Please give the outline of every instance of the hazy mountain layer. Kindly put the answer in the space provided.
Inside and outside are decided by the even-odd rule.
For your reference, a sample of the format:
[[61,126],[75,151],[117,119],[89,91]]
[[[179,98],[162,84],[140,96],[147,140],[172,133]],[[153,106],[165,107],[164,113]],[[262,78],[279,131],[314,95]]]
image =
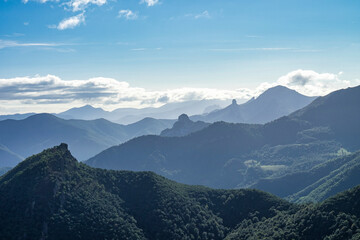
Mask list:
[[[172,125],[174,121],[166,120],[145,119],[139,122],[129,125],[122,125],[113,123],[103,119],[87,121],[83,120],[64,120],[49,114],[37,114],[23,120],[8,120],[0,121],[0,143],[7,147],[9,151],[0,150],[0,154],[5,157],[0,159],[0,166],[14,166],[23,158],[33,154],[51,146],[59,144],[64,141],[68,142],[71,150],[78,159],[84,160],[111,146],[119,144],[128,140],[134,137],[149,134],[158,134],[163,130]],[[10,151],[17,154],[10,154]],[[7,152],[7,156],[3,155]]]
[[207,122],[223,121],[233,123],[266,123],[287,115],[310,104],[316,97],[308,97],[300,94],[295,91],[282,86],[277,86],[267,90],[255,99],[252,99],[245,103],[238,105],[234,99],[233,103],[224,109],[216,110],[208,114],[202,115],[192,116],[191,119],[196,120],[201,120]]
[[208,111],[215,108],[216,109],[226,106],[230,101],[216,100],[203,100],[197,101],[193,101],[188,101],[176,103],[168,103],[158,108],[153,108],[153,107],[137,109],[135,108],[122,108],[116,109],[112,111],[105,111],[100,108],[95,108],[89,105],[84,106],[79,108],[73,108],[61,113],[57,114],[57,116],[66,119],[73,119],[92,120],[100,118],[103,118],[117,123],[126,124],[134,123],[144,118],[169,119],[176,119],[180,115],[184,113],[189,115],[200,114],[206,113]]

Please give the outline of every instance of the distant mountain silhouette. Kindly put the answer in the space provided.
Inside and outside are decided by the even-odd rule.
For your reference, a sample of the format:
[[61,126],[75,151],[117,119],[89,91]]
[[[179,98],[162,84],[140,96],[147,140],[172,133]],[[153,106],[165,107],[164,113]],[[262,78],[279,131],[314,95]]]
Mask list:
[[64,119],[71,119],[92,120],[96,119],[103,118],[116,123],[125,124],[129,124],[134,123],[141,120],[145,118],[166,119],[176,119],[180,114],[185,113],[189,115],[200,114],[209,109],[213,109],[215,106],[218,107],[225,106],[229,101],[215,100],[196,100],[192,101],[188,101],[176,103],[168,103],[160,107],[156,108],[152,107],[144,108],[136,109],[138,108],[119,108],[112,111],[106,111],[100,108],[95,108],[89,105],[77,108],[72,108],[64,112],[55,115]]
[[[202,114],[206,112],[226,106],[230,102],[227,100],[192,100],[181,102],[169,103],[157,108],[153,107],[141,108],[119,108],[112,111],[106,111],[101,108],[96,108],[90,105],[85,105],[81,107],[76,107],[57,114],[53,113],[49,113],[60,118],[68,120],[72,119],[85,120],[94,120],[102,118],[120,124],[131,124],[139,121],[145,118],[166,119],[173,120],[183,113],[185,113],[189,115]],[[0,121],[9,119],[18,120],[22,120],[37,113],[26,113],[24,114],[0,115]]]
[[[126,141],[132,138],[146,134],[160,134],[161,131],[172,125],[174,121],[164,120],[146,119],[138,123],[130,125],[121,125],[110,122],[104,119],[100,119],[88,121],[84,120],[65,120],[49,114],[37,114],[29,117],[23,120],[8,120],[0,121],[0,143],[6,146],[8,149],[7,153],[14,152],[19,157],[12,159],[8,153],[8,157],[0,158],[0,166],[13,166],[18,163],[21,159],[31,155],[43,149],[60,143],[65,141],[69,143],[71,152],[82,161],[109,147]],[[2,161],[13,161],[6,163],[1,162]]]
[[[359,127],[360,117],[359,112],[360,106],[360,86],[337,91],[319,99],[298,112],[263,125],[245,124],[234,124],[219,122],[213,124],[195,133],[182,137],[147,136],[136,138],[124,144],[112,147],[89,159],[86,163],[91,166],[109,169],[119,169],[140,171],[149,170],[183,183],[204,185],[222,188],[247,187],[266,177],[279,177],[290,173],[309,170],[315,166],[334,158],[335,155],[342,147],[351,152],[360,149],[360,131]],[[317,118],[310,118],[318,113],[316,109],[321,110],[321,121]],[[335,119],[337,112],[342,113]],[[347,131],[346,135],[342,134],[342,130]],[[314,112],[310,115],[308,111]]]
[[266,123],[287,115],[299,109],[304,107],[313,101],[317,97],[308,97],[300,94],[295,91],[282,86],[277,86],[267,90],[258,97],[254,98],[243,104],[238,105],[235,99],[232,104],[225,108],[224,109],[216,110],[205,115],[200,115],[189,117],[194,120],[201,120],[207,122],[223,121],[233,123]]
[[26,113],[24,114],[16,114],[4,115],[0,115],[0,121],[10,119],[17,120],[21,120],[33,115],[37,114],[35,113]]
[[185,136],[191,133],[202,130],[204,128],[210,125],[210,123],[206,123],[201,121],[194,122],[190,120],[188,116],[186,114],[182,114],[174,124],[172,128],[170,128],[166,129],[161,132],[160,136],[177,137]]
[[102,118],[107,119],[111,113],[106,111],[101,108],[95,108],[90,105],[85,105],[85,106],[77,108],[72,108],[64,112],[55,115],[58,117],[65,119],[72,119],[89,120],[93,120]]

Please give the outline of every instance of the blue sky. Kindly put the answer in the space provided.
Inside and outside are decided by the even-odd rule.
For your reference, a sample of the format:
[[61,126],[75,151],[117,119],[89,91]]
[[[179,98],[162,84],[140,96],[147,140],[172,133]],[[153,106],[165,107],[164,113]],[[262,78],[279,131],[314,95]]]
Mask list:
[[265,82],[271,83],[291,72],[299,69],[310,70],[320,74],[326,73],[336,74],[337,78],[354,84],[360,77],[360,0],[321,0],[317,1],[299,0],[178,0],[67,0],[63,1],[29,0],[25,2],[18,0],[0,0],[0,78],[4,80],[27,76],[33,78],[50,74],[65,80],[85,80],[96,77],[110,78],[153,91],[181,88],[210,88],[230,90],[240,88],[254,89]]

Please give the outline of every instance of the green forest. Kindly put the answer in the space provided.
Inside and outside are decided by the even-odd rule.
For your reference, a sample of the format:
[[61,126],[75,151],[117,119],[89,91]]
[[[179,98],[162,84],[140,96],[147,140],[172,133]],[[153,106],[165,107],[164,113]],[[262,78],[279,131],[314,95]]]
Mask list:
[[191,186],[177,183],[151,172],[133,172],[96,169],[78,162],[69,152],[66,143],[44,151],[25,160],[0,178],[0,239],[7,239],[358,239],[360,235],[360,186],[349,190],[318,204],[294,204],[262,191],[249,189],[237,190],[216,190],[200,186]]

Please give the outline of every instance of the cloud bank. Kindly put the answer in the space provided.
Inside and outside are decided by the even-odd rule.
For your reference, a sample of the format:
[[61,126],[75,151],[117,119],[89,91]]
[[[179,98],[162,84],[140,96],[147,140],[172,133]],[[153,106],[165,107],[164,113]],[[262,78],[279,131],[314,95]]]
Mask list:
[[23,112],[40,112],[44,111],[51,112],[60,112],[72,107],[89,104],[111,110],[121,107],[137,107],[160,106],[166,103],[187,101],[191,100],[214,99],[238,99],[245,100],[259,95],[267,89],[277,85],[282,85],[295,90],[305,95],[314,96],[325,95],[335,90],[360,84],[359,80],[349,81],[340,79],[341,73],[337,74],[327,73],[320,73],[310,70],[303,70],[299,69],[280,77],[277,81],[271,83],[265,82],[261,84],[255,89],[241,88],[232,90],[209,88],[185,88],[171,89],[159,91],[152,91],[137,87],[132,87],[129,83],[111,78],[98,77],[85,80],[64,80],[54,75],[0,79],[0,105],[6,107],[1,110],[3,115],[4,113]]

